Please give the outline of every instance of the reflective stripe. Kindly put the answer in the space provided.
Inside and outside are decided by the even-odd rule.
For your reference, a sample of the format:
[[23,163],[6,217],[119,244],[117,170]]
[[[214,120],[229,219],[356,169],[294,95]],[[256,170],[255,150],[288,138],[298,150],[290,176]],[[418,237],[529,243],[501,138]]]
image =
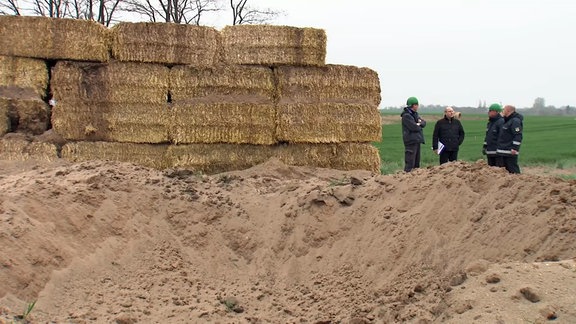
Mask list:
[[[505,150],[497,149],[497,153],[502,154],[512,155],[512,154],[511,150]],[[519,155],[519,153],[517,150],[515,155]]]
[[486,151],[486,154],[495,154],[498,152],[496,151]]
[[515,145],[521,145],[521,142],[515,141],[513,141],[512,144]]

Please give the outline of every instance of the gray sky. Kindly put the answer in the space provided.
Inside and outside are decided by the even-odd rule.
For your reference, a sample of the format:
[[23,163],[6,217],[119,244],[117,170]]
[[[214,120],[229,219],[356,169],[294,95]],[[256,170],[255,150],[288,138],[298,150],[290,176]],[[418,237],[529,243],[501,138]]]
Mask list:
[[332,0],[251,0],[254,6],[283,10],[285,15],[275,20],[273,24],[324,29],[328,36],[326,63],[369,67],[379,74],[382,92],[382,107],[404,105],[407,97],[416,95],[422,104],[435,104],[476,107],[481,99],[489,105],[494,102],[522,107],[531,107],[536,97],[545,97],[546,104],[558,107],[566,105],[576,106],[576,0],[362,0],[354,1]]

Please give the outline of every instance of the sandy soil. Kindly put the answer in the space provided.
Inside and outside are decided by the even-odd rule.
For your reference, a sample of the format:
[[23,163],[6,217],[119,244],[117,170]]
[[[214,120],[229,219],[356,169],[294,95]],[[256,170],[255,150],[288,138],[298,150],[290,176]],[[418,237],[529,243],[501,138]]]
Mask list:
[[[417,170],[409,174],[376,175],[363,171],[344,171],[286,166],[274,160],[247,170],[207,176],[183,170],[159,171],[124,163],[105,162],[42,164],[34,162],[0,162],[0,323],[22,322],[43,323],[472,323],[576,323],[576,182],[532,174],[512,175],[481,163],[458,162]],[[31,301],[38,301],[25,320],[17,320]]]

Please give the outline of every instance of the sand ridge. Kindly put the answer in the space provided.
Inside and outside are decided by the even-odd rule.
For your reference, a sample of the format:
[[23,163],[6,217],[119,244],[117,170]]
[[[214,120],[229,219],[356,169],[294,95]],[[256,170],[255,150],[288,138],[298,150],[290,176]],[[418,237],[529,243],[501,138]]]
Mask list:
[[25,308],[27,302],[38,300],[28,320],[33,323],[204,323],[440,323],[472,323],[575,322],[576,252],[576,182],[534,175],[513,175],[482,163],[457,162],[393,175],[378,175],[365,171],[349,171],[287,166],[274,159],[250,169],[206,176],[186,170],[155,170],[126,163],[99,161],[77,163],[1,162],[0,196],[0,322],[9,322]]

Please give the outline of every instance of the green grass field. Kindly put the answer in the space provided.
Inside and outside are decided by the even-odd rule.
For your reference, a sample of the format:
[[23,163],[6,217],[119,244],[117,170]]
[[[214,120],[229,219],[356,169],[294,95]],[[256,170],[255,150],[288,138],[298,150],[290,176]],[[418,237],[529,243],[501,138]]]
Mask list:
[[[572,117],[548,116],[524,116],[524,122],[523,141],[520,152],[519,161],[520,166],[544,166],[559,169],[571,169],[576,168],[576,118]],[[383,114],[384,118],[393,122],[382,126],[382,141],[373,143],[379,150],[382,162],[381,173],[388,174],[403,169],[404,159],[401,127],[399,114],[389,115]],[[487,119],[487,115],[466,115],[461,119],[466,135],[459,152],[459,160],[474,162],[484,158],[481,152],[485,134]],[[421,166],[438,165],[438,157],[431,149],[432,135],[435,123],[442,116],[438,114],[429,114],[421,113],[421,117],[427,121],[427,125],[424,130],[426,144],[422,144]]]

